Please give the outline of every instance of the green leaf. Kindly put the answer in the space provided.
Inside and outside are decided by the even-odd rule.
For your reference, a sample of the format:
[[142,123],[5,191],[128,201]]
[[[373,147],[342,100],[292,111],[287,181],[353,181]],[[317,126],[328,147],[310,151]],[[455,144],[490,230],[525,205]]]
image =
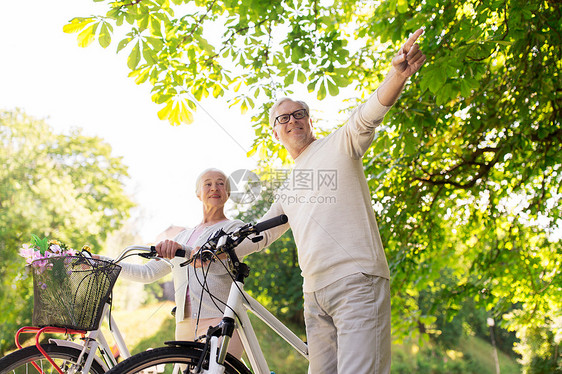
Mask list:
[[111,42],[111,35],[112,27],[109,23],[103,22],[98,39],[99,37],[99,43],[102,48],[105,48],[109,46]]
[[139,71],[135,71],[138,72],[137,78],[135,79],[135,83],[137,84],[141,84],[145,82],[148,78],[150,73],[150,68],[146,68]]
[[406,13],[408,10],[408,1],[406,0],[397,0],[397,9],[399,13]]
[[147,14],[143,14],[137,19],[137,23],[141,32],[147,29],[149,25],[150,20],[150,16]]
[[150,19],[150,31],[152,35],[161,36],[162,36],[161,29],[161,24],[159,19],[155,17],[154,17]]
[[218,84],[215,84],[213,87],[213,97],[217,98],[223,94],[224,92],[223,88]]
[[128,67],[132,70],[136,69],[136,68],[139,63],[141,58],[140,45],[140,41],[137,41],[137,43],[133,48],[131,52],[128,57],[127,63]]
[[172,98],[174,96],[172,95],[168,95],[156,93],[152,97],[153,102],[154,102],[158,104],[162,104],[166,102]]
[[317,81],[314,81],[310,82],[307,86],[308,93],[309,92],[313,92],[315,90],[316,82]]
[[90,45],[95,39],[95,35],[97,27],[99,23],[95,23],[93,24],[92,24],[88,27],[78,34],[77,38],[79,47],[83,47],[84,48]]
[[248,110],[248,106],[246,100],[243,100],[241,106],[241,113],[245,115]]
[[48,249],[49,245],[48,246],[49,239],[45,237],[46,238],[40,239],[37,235],[33,234],[32,235],[32,245],[38,247],[42,255],[46,255],[45,254]]
[[299,69],[298,72],[297,77],[297,81],[304,84],[306,81],[306,77],[305,72]]
[[375,141],[374,152],[375,154],[379,154],[384,151],[385,151],[389,148],[390,144],[390,140],[386,134],[387,133],[382,133],[378,132]]
[[327,79],[328,89],[329,92],[331,96],[337,96],[339,93],[339,89],[337,85],[330,79]]
[[159,51],[162,50],[164,44],[161,38],[149,37],[147,37],[146,40],[149,44],[150,43],[155,51]]
[[323,100],[326,96],[326,89],[325,82],[322,82],[319,87],[317,95],[317,99],[319,100]]
[[335,75],[331,76],[335,83],[339,88],[343,88],[348,86],[350,83],[351,82],[349,78],[347,73],[344,72],[345,75],[343,75],[337,74],[338,72],[337,70]]
[[428,86],[431,91],[435,94],[438,92],[441,87],[445,84],[447,77],[444,70],[442,69],[433,69],[427,78],[428,80]]
[[168,120],[170,124],[175,126],[180,125],[182,120],[181,119],[180,102],[176,102],[173,106],[173,107],[170,113],[169,112]]
[[156,59],[155,52],[149,47],[148,43],[143,43],[142,51],[142,55],[148,65],[152,65],[156,64]]
[[460,87],[461,95],[466,98],[470,96],[471,94],[471,87],[470,82],[466,79],[461,79],[460,82]]
[[197,87],[193,93],[194,97],[197,101],[201,101],[203,94],[204,89],[203,88],[201,85],[197,85]]
[[295,71],[293,70],[292,70],[285,76],[284,81],[285,86],[287,86],[293,83],[295,75]]
[[419,138],[414,136],[410,131],[407,131],[403,136],[403,145],[405,154],[408,155],[414,154],[419,144]]
[[173,100],[169,100],[166,104],[162,109],[158,111],[158,117],[160,120],[164,120],[168,119],[172,110],[173,104],[174,104]]
[[192,100],[186,99],[186,101],[189,107],[190,108],[194,111],[195,111],[197,107],[195,103]]
[[189,110],[187,104],[186,106],[184,102],[182,102],[181,105],[180,117],[182,122],[188,124],[189,124],[193,123],[194,119],[193,114]]
[[75,18],[70,21],[70,23],[63,26],[63,32],[68,33],[74,33],[78,32],[82,30],[88,25],[93,22],[94,22],[94,19],[90,18]]
[[134,39],[130,38],[125,38],[120,41],[117,48],[117,52],[121,51],[124,48]]

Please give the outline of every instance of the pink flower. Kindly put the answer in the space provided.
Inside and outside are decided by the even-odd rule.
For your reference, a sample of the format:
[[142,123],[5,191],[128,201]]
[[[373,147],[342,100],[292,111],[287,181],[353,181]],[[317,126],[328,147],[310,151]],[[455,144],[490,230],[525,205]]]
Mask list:
[[28,244],[23,244],[21,249],[19,251],[20,256],[24,257],[26,259],[26,263],[29,264],[35,259],[35,249]]
[[71,248],[69,249],[67,249],[65,253],[64,254],[64,255],[71,256],[75,256],[77,255],[77,251]]

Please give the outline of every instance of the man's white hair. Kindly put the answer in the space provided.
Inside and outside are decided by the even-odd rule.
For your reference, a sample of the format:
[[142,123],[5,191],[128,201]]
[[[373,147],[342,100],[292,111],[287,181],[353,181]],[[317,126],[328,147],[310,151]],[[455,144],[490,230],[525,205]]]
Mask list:
[[280,99],[271,107],[269,114],[269,122],[271,127],[273,128],[275,124],[275,119],[277,116],[277,110],[278,108],[283,102],[290,101],[300,104],[307,112],[310,117],[310,110],[308,104],[306,104],[306,102],[299,100],[294,100],[288,97],[285,97]]

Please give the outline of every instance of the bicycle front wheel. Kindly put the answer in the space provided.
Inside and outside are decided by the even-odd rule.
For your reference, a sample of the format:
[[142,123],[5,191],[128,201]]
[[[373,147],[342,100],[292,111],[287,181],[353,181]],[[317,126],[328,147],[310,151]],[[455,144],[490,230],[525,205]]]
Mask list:
[[[123,361],[106,373],[108,374],[158,373],[170,374],[175,373],[195,373],[194,369],[196,368],[203,351],[202,346],[193,345],[189,346],[173,346],[156,348],[143,352],[137,354]],[[232,356],[227,355],[225,366],[225,374],[251,374],[247,367],[238,360]],[[203,364],[204,369],[208,369],[208,353]]]
[[[37,373],[37,369],[31,364],[34,363],[41,369],[43,373],[58,373],[57,371],[41,353],[36,346],[30,346],[16,351],[0,359],[0,374],[7,374],[12,373],[17,374],[22,373]],[[55,344],[42,344],[41,346],[60,368],[66,373],[76,369],[74,372],[81,372],[81,366],[76,364],[81,351],[77,349],[70,347],[59,346]],[[91,366],[89,373],[94,374],[102,374],[105,372],[99,363],[94,360]]]

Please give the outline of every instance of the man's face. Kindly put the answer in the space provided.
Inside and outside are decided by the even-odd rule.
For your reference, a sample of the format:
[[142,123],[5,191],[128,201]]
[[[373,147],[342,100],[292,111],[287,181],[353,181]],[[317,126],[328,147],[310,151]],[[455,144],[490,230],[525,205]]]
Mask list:
[[[284,124],[279,123],[279,121],[275,121],[273,131],[274,137],[278,140],[289,150],[294,149],[300,151],[314,140],[314,135],[312,129],[312,123],[308,114],[300,119],[295,119],[293,115],[291,115],[289,121]],[[288,100],[281,103],[277,108],[275,115],[275,117],[291,114],[301,109],[304,109],[301,104],[290,100]]]

